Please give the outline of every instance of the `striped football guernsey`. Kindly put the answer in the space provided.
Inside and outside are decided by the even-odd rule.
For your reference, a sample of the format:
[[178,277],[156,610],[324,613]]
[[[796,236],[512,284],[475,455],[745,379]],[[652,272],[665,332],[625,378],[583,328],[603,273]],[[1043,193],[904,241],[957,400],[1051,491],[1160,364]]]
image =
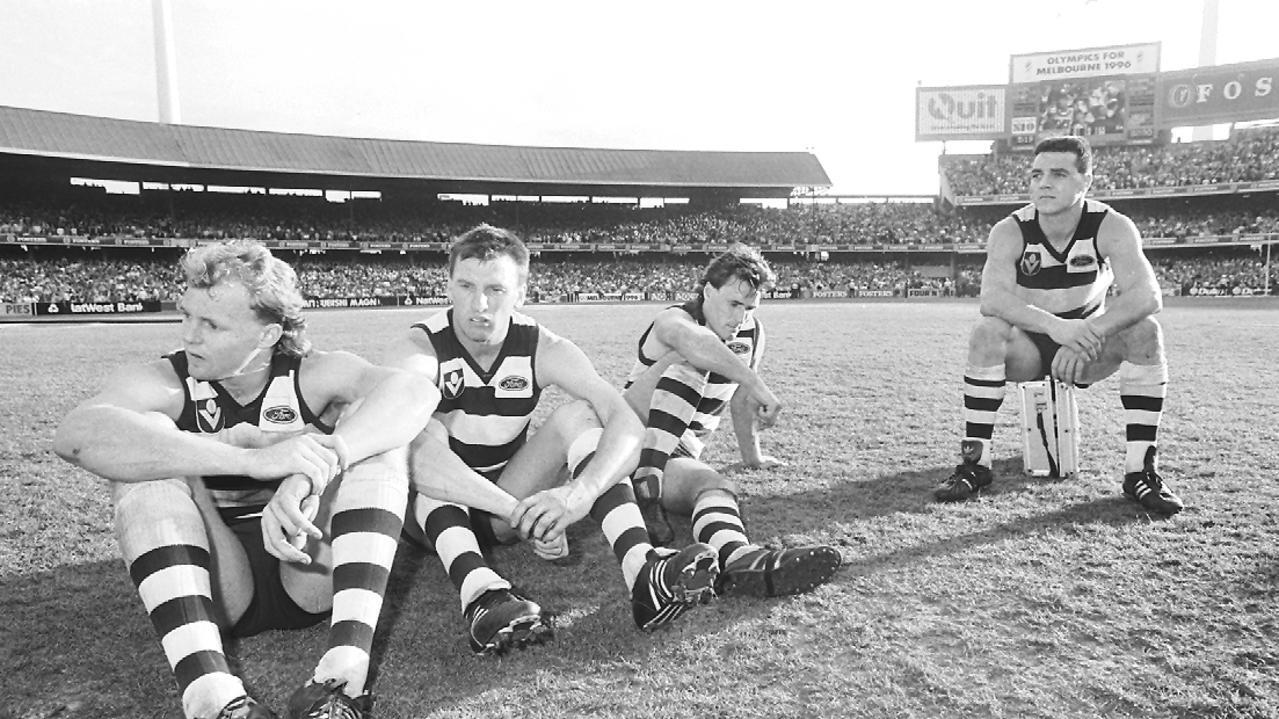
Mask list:
[[[1097,241],[1099,228],[1111,209],[1107,204],[1086,199],[1082,215],[1070,241],[1063,251],[1056,250],[1047,239],[1038,223],[1038,212],[1033,205],[1028,205],[1011,214],[1021,230],[1023,250],[1016,264],[1016,281],[1019,286],[1031,291],[1030,303],[1044,308],[1065,319],[1077,319],[1091,316],[1103,306],[1107,291],[1113,280],[1113,271],[1107,259],[1101,256]],[[1052,292],[1053,299],[1050,306],[1043,306],[1032,298],[1041,291]]]
[[[276,353],[271,360],[270,379],[263,391],[247,404],[241,405],[216,381],[201,381],[190,376],[185,352],[180,350],[166,356],[183,385],[185,397],[183,408],[176,424],[179,429],[190,432],[212,434],[244,422],[251,422],[264,432],[298,432],[309,426],[325,434],[330,434],[333,428],[322,421],[302,399],[298,381],[301,358]],[[216,475],[203,477],[225,521],[231,521],[258,513],[270,499],[280,481],[262,481],[239,475]]]
[[[725,407],[739,385],[718,373],[706,373],[705,387],[700,389],[690,386],[669,373],[662,378],[665,385],[669,380],[683,385],[683,390],[676,386],[671,393],[695,408],[687,428],[680,437],[680,445],[693,457],[699,457],[705,446],[705,440],[719,425]],[[764,342],[763,324],[753,315],[726,344],[737,357],[754,369],[758,367]],[[639,338],[636,361],[624,384],[629,388],[657,359],[645,356],[643,346],[654,328],[651,323]],[[682,305],[675,305],[700,325],[706,324],[702,303],[704,298],[699,294],[697,298]],[[650,429],[655,419],[650,411]],[[682,415],[686,413],[676,412],[672,415]]]
[[495,477],[527,439],[531,415],[537,405],[542,389],[534,373],[534,368],[540,328],[533,318],[517,313],[513,314],[506,338],[495,360],[487,371],[481,368],[461,343],[452,326],[452,310],[448,309],[412,326],[427,333],[439,362],[437,385],[442,396],[435,415],[448,430],[450,448],[472,469],[491,478]]

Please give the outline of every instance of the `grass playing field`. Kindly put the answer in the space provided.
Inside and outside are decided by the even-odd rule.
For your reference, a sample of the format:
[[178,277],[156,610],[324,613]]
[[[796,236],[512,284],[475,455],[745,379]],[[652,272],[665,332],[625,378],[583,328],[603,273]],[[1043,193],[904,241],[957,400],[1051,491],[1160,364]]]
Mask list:
[[[1258,303],[1177,303],[1163,311],[1172,378],[1162,434],[1162,468],[1189,506],[1173,520],[1153,517],[1119,495],[1123,437],[1116,378],[1081,393],[1082,474],[1073,481],[1039,481],[1022,475],[1014,394],[1010,392],[996,429],[997,485],[978,501],[953,507],[933,504],[929,491],[955,464],[961,423],[960,381],[967,329],[978,314],[974,302],[771,304],[760,310],[770,334],[765,374],[788,403],[781,425],[765,435],[766,450],[789,463],[782,469],[739,473],[748,530],[759,543],[834,543],[847,562],[833,582],[810,595],[781,601],[725,597],[684,617],[670,630],[650,636],[635,631],[615,560],[589,519],[571,532],[576,564],[547,565],[522,547],[498,550],[494,564],[560,618],[555,642],[499,659],[474,659],[467,650],[457,598],[437,560],[402,544],[375,647],[377,717],[1279,717],[1279,522],[1275,515],[1279,461],[1279,307]],[[0,717],[179,717],[178,697],[163,655],[116,551],[104,482],[59,461],[49,449],[58,419],[120,363],[146,360],[178,344],[176,324],[0,326]],[[581,344],[607,379],[618,380],[632,362],[634,338],[657,306],[532,307],[528,313]],[[233,661],[255,695],[277,709],[322,653],[325,630],[269,633],[230,645]],[[372,358],[420,312],[385,310],[312,314],[313,334],[319,347],[350,349]],[[735,460],[728,422],[709,459],[717,465]]]

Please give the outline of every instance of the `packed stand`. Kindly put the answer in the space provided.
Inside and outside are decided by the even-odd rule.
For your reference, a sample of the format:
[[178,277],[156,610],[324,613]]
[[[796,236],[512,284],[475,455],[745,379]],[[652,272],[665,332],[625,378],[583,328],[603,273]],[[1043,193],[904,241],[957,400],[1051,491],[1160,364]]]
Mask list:
[[[1258,181],[1279,179],[1279,127],[1264,127],[1238,131],[1229,140],[1158,145],[1103,146],[1094,148],[1093,190],[1136,189],[1158,187],[1176,187],[1217,183]],[[1028,180],[1027,158],[1023,152],[976,157],[941,157],[941,166],[951,190],[957,195],[1025,194]]]

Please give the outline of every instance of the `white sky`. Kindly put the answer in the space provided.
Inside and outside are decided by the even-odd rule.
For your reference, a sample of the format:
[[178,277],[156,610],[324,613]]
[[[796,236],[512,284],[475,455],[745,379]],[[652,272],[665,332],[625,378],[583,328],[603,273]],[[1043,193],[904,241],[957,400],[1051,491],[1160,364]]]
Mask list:
[[[348,0],[175,0],[172,7],[181,121],[187,124],[361,137],[532,145],[709,150],[814,151],[840,193],[936,193],[938,142],[914,142],[914,87],[1005,82],[1011,54],[1159,41],[1163,71],[1198,66],[1202,0],[1055,0],[1050,2],[890,0],[811,2],[690,0],[519,2]],[[149,121],[158,120],[151,0],[0,0],[0,104]],[[1220,0],[1216,64],[1279,57],[1279,1]],[[947,151],[974,150],[974,143],[949,143]]]

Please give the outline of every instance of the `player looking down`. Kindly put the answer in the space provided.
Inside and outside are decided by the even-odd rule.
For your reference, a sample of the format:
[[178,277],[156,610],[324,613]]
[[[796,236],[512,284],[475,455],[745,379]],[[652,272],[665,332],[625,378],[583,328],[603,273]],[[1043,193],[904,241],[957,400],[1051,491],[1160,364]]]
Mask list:
[[628,377],[624,395],[632,410],[646,421],[644,447],[633,479],[654,543],[668,543],[674,535],[665,517],[665,510],[691,516],[695,540],[714,547],[720,564],[719,592],[734,591],[760,596],[779,596],[805,592],[829,580],[842,561],[835,548],[822,545],[770,550],[751,543],[746,535],[734,483],[700,459],[708,437],[718,426],[724,409],[729,407],[742,461],[746,467],[776,467],[782,463],[761,451],[758,432],[775,424],[783,405],[758,374],[765,347],[764,324],[754,315],[763,294],[776,280],[771,267],[759,252],[738,244],[711,260],[706,269],[696,299],[661,311],[638,339],[636,361]]

